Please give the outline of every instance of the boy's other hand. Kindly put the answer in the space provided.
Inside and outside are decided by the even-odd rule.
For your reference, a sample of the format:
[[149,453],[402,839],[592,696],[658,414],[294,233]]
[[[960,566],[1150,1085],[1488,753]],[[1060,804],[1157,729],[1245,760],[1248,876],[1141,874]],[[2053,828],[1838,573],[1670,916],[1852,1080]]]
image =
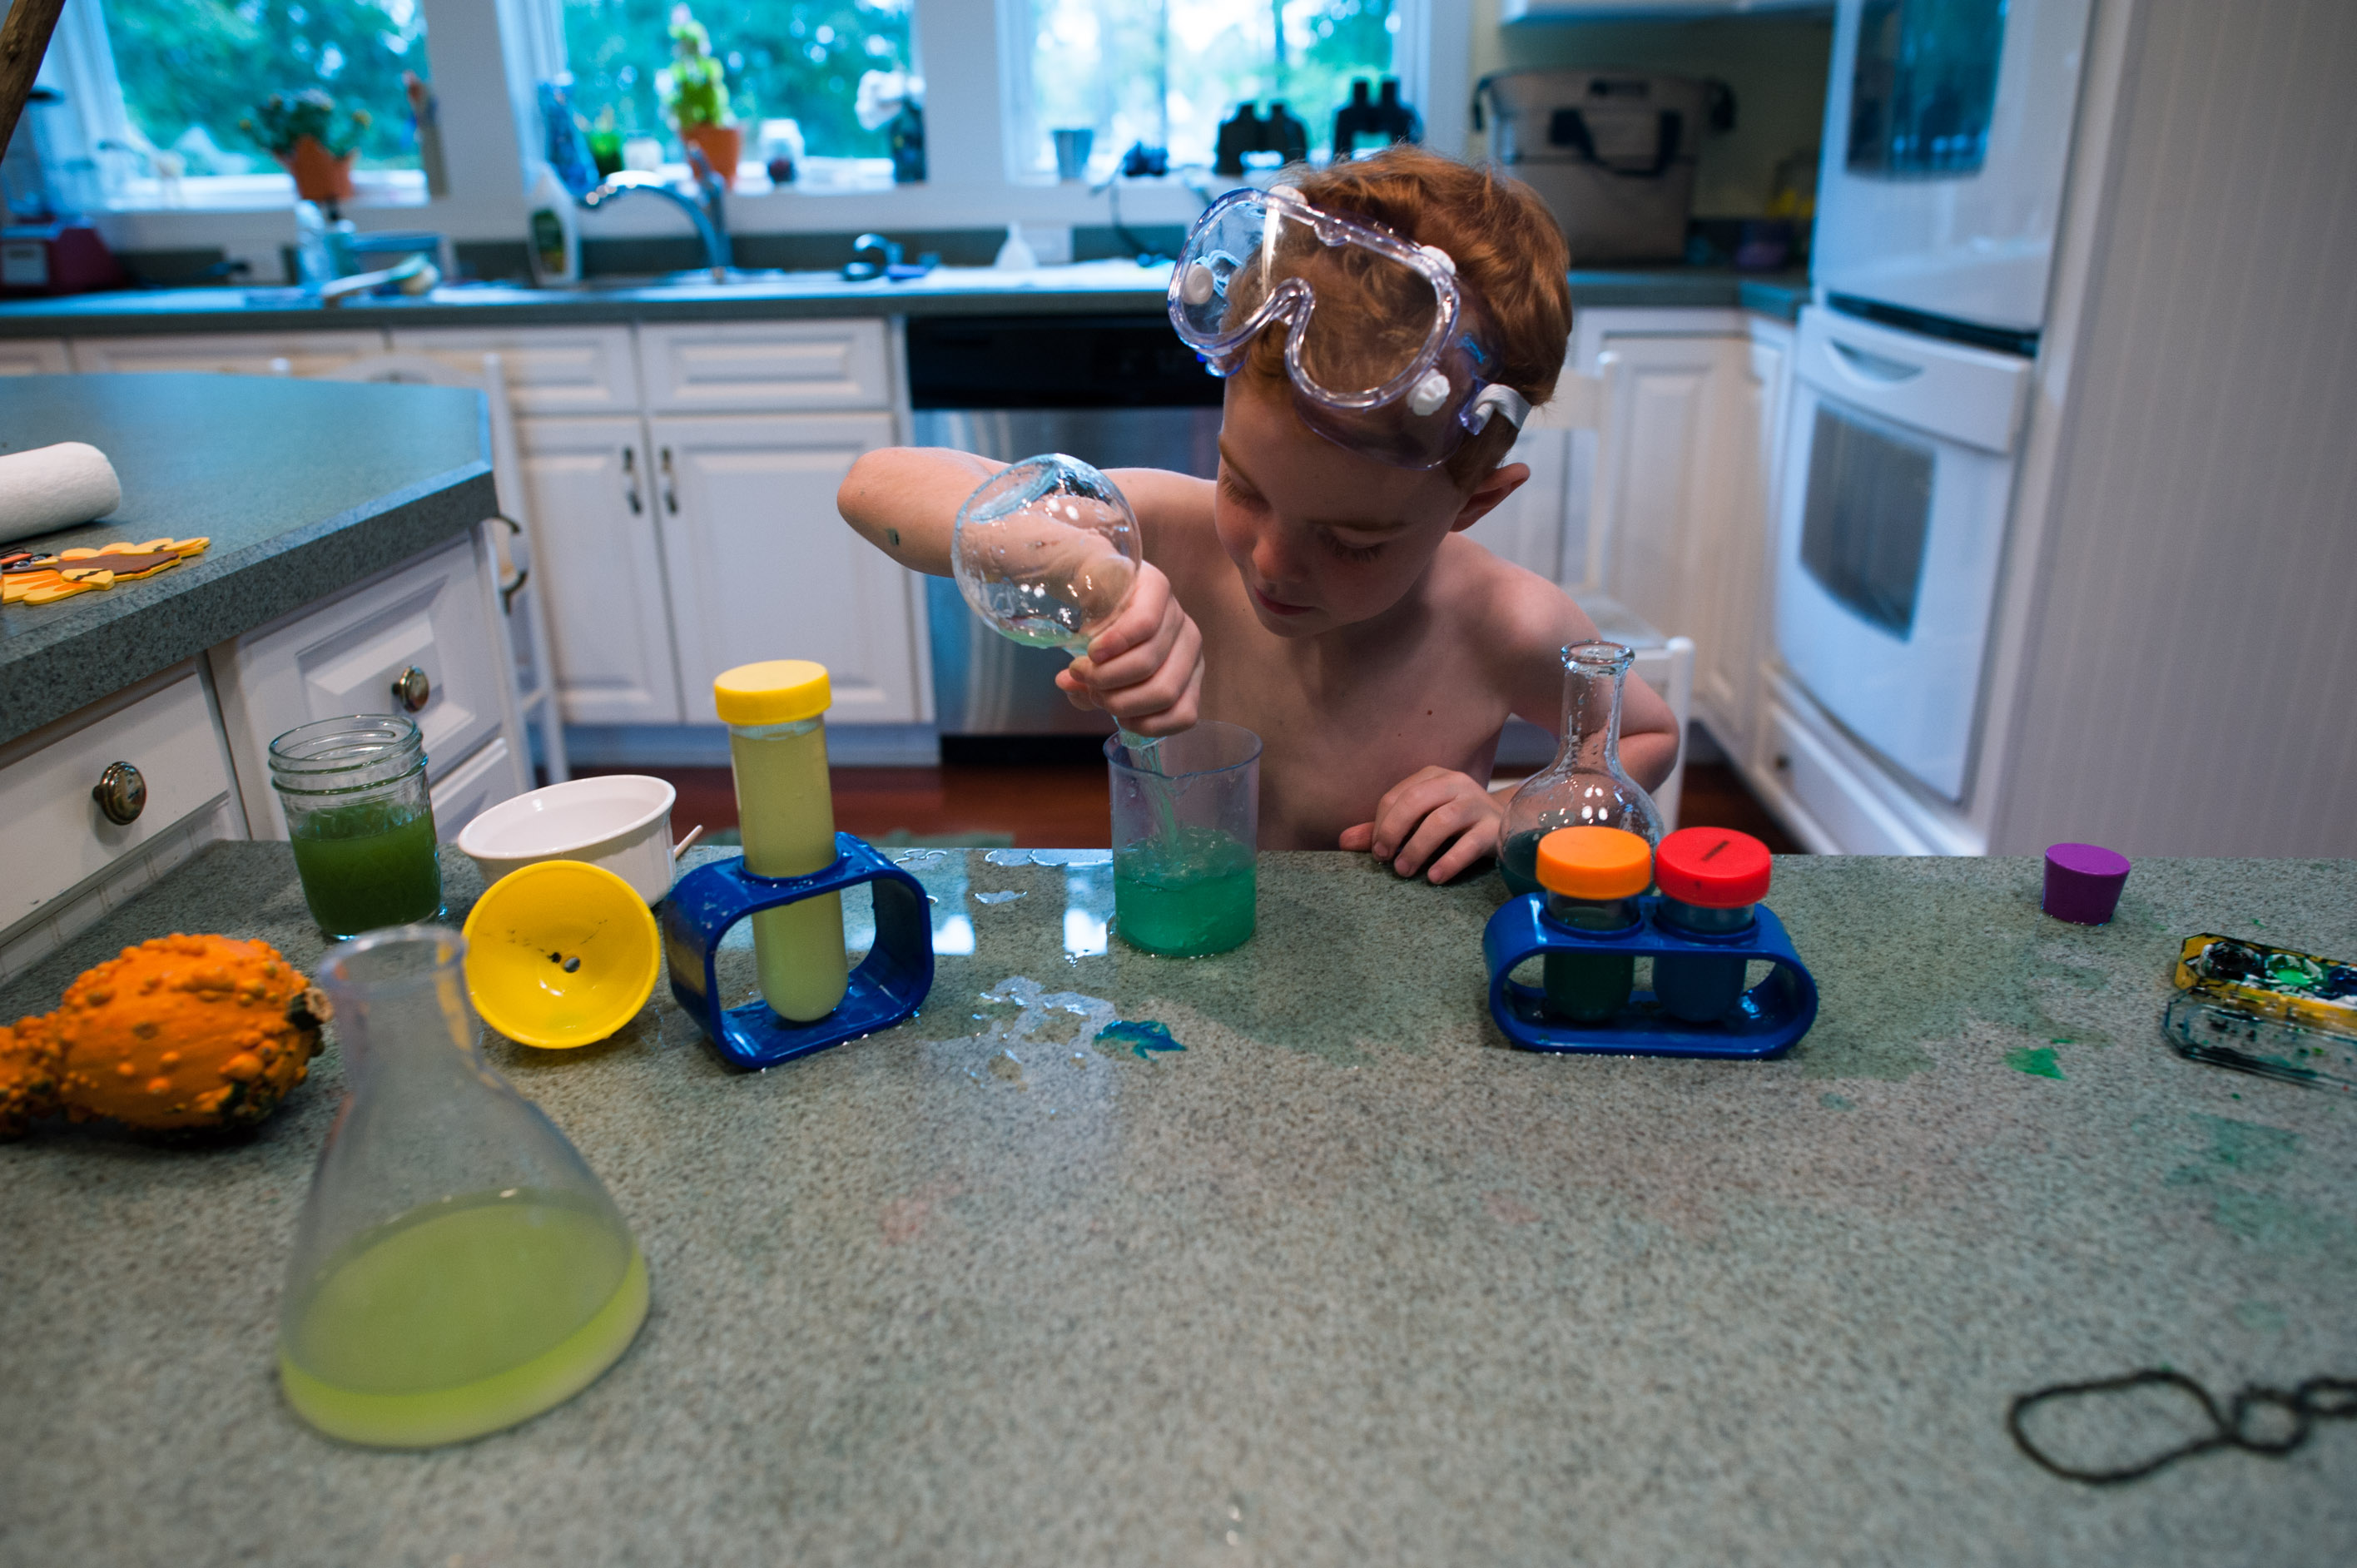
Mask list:
[[1165,574],[1149,563],[1142,565],[1130,598],[1120,613],[1092,635],[1088,651],[1056,675],[1056,682],[1076,706],[1099,708],[1112,714],[1123,727],[1147,736],[1165,736],[1186,730],[1197,723],[1203,674],[1200,630],[1176,600]]
[[1394,787],[1379,800],[1374,821],[1347,828],[1339,839],[1341,850],[1368,852],[1405,877],[1428,866],[1428,880],[1436,885],[1447,882],[1499,849],[1503,818],[1503,803],[1469,775],[1437,767],[1426,767]]

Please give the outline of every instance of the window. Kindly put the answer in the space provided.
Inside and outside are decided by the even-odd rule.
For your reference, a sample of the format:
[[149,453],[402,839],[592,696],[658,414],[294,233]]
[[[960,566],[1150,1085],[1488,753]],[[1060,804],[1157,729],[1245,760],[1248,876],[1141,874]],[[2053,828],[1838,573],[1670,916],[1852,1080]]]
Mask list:
[[662,107],[673,52],[668,31],[675,10],[688,11],[709,32],[711,50],[724,67],[731,115],[746,130],[746,157],[758,160],[759,123],[790,118],[800,124],[805,156],[817,161],[886,159],[890,146],[882,124],[864,124],[859,113],[862,79],[912,70],[911,0],[698,0],[691,6],[675,6],[673,0],[562,0],[566,63],[575,79],[573,107],[596,128],[662,138],[671,158],[684,156]]
[[[427,75],[425,23],[416,0],[76,0],[99,8],[120,102],[88,106],[84,120],[95,132],[97,163],[109,201],[154,193],[158,187],[225,181],[236,193],[283,188],[285,177],[256,135],[242,127],[271,94],[320,90],[334,98],[338,133],[350,126],[358,170],[415,170],[418,159],[403,74]],[[351,110],[367,115],[364,126],[347,120]]]
[[1212,160],[1217,127],[1242,102],[1282,99],[1307,124],[1313,151],[1329,146],[1334,113],[1348,100],[1352,78],[1394,74],[1394,43],[1400,21],[1393,0],[1000,0],[1030,7],[1034,43],[1016,102],[1017,173],[1030,177],[1054,171],[1051,130],[1077,126],[1094,130],[1092,168],[1105,170],[1134,143],[1167,147],[1173,165],[1207,165]]

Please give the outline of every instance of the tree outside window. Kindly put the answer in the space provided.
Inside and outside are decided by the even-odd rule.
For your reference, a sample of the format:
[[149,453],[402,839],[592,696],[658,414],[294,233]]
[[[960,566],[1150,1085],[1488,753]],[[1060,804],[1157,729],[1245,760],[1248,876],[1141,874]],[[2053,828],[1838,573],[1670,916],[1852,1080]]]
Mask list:
[[424,19],[416,0],[103,0],[103,20],[129,123],[152,147],[180,153],[188,174],[198,177],[276,171],[277,165],[254,137],[239,127],[271,93],[319,89],[332,96],[340,110],[364,110],[371,120],[359,140],[357,164],[365,168],[416,168],[418,159],[403,80],[404,70],[427,75]]
[[1033,39],[1028,102],[1019,103],[1018,160],[1027,173],[1052,170],[1051,129],[1083,126],[1095,130],[1095,162],[1104,168],[1134,142],[1168,147],[1173,164],[1209,164],[1213,155],[1217,126],[1242,102],[1282,99],[1308,124],[1313,151],[1329,147],[1334,112],[1347,101],[1351,79],[1390,74],[1398,21],[1392,0],[1030,0]]
[[[904,72],[912,69],[911,0],[694,0],[693,16],[710,34],[712,51],[723,62],[734,118],[749,131],[762,119],[789,118],[800,123],[807,156],[823,158],[877,158],[890,153],[887,132],[862,126],[856,112],[860,81],[870,72]],[[576,110],[597,124],[610,112],[612,127],[625,135],[655,135],[672,144],[672,156],[683,156],[662,113],[660,78],[666,78],[673,54],[669,28],[676,0],[563,0],[565,39]]]

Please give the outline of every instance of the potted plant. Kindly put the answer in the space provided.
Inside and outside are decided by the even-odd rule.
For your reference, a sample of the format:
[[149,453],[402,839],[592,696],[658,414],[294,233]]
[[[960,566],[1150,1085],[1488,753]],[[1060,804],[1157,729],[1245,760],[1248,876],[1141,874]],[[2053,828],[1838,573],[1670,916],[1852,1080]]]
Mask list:
[[355,108],[345,116],[339,133],[336,102],[324,91],[315,88],[294,93],[274,92],[250,118],[241,120],[239,128],[273,155],[290,173],[301,199],[329,203],[353,196],[350,169],[360,142],[371,123],[368,112]]
[[722,61],[712,54],[708,32],[683,5],[673,11],[669,31],[675,48],[666,103],[683,143],[699,148],[725,186],[732,188],[742,149],[742,129],[733,123]]

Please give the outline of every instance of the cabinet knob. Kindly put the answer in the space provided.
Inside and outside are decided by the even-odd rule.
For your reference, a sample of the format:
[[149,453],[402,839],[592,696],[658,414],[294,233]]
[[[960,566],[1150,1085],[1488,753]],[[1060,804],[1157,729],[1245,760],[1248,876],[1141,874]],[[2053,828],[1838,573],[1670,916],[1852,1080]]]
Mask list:
[[141,771],[130,762],[118,760],[107,766],[91,791],[92,798],[107,819],[117,825],[126,825],[135,821],[144,810],[147,798],[147,788]]
[[402,671],[392,683],[392,692],[394,698],[406,712],[414,713],[425,707],[430,699],[432,690],[429,677],[421,668],[412,665]]

